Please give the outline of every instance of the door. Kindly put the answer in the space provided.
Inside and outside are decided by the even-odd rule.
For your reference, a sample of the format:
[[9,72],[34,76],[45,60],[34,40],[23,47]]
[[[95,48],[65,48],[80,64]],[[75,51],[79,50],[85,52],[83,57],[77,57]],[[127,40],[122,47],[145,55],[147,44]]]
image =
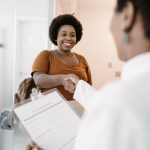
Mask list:
[[15,89],[17,90],[19,83],[25,78],[29,77],[31,72],[32,64],[35,58],[40,51],[44,49],[47,49],[48,33],[48,28],[47,24],[48,24],[45,20],[35,19],[33,18],[32,20],[30,17],[30,20],[26,19],[27,20],[17,20],[17,35],[16,40],[17,38],[16,45],[17,49],[16,61],[16,76]]

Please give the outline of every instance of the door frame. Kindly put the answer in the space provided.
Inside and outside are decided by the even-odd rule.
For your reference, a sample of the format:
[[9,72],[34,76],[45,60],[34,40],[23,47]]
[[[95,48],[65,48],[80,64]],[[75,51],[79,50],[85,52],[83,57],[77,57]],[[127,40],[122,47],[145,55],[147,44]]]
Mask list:
[[[14,91],[18,91],[17,90],[19,83],[19,64],[20,60],[19,57],[20,53],[20,49],[21,45],[20,44],[21,30],[22,28],[21,27],[23,23],[27,23],[32,22],[36,23],[36,22],[40,23],[44,23],[48,28],[48,20],[43,18],[29,17],[17,17],[16,20],[16,41],[15,46],[16,44],[15,59],[15,69],[14,67],[15,71],[14,86]],[[47,43],[46,47],[48,48],[48,37],[46,43]]]

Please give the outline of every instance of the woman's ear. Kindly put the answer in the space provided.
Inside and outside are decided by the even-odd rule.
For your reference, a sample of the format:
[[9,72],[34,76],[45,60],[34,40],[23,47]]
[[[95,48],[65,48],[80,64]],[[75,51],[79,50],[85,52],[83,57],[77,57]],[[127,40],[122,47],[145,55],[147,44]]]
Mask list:
[[132,28],[134,24],[136,16],[135,17],[136,12],[135,14],[135,9],[132,3],[130,1],[128,2],[127,2],[126,6],[124,8],[122,13],[123,13],[122,21],[122,25],[123,29],[125,32],[130,32],[128,31],[132,30]]

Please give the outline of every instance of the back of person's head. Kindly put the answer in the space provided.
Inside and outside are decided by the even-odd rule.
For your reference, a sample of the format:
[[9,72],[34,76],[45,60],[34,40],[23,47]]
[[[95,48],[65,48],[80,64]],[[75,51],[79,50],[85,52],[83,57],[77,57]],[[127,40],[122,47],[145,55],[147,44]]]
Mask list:
[[[137,15],[140,15],[142,19],[144,32],[145,33],[145,37],[149,39],[150,39],[150,0],[117,0],[116,9],[117,12],[121,12],[125,7],[127,3],[127,2],[131,2],[133,5],[135,14],[134,12],[134,17],[135,19]],[[127,30],[130,31],[130,28]]]
[[76,43],[79,42],[82,36],[82,26],[79,20],[72,15],[70,14],[63,14],[65,15],[60,15],[53,19],[50,25],[49,30],[49,37],[53,44],[57,45],[57,40],[56,42],[57,38],[58,32],[61,26],[66,25],[70,25],[74,27],[76,34]]

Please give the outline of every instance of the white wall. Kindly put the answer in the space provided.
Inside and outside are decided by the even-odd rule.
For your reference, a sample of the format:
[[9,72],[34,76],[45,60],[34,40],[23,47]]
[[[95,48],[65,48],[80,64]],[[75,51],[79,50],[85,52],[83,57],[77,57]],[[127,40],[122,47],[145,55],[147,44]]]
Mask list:
[[[0,29],[2,32],[0,33],[4,35],[1,35],[2,42],[3,40],[4,48],[2,49],[0,49],[1,52],[0,53],[2,59],[0,60],[1,66],[3,66],[0,71],[1,76],[0,80],[0,84],[2,84],[3,83],[1,91],[0,100],[0,111],[2,107],[3,108],[11,108],[13,105],[13,77],[14,57],[14,53],[15,29],[15,0],[0,0]],[[1,130],[0,128],[0,150],[11,150],[12,148],[13,131],[11,130],[12,131]]]
[[4,34],[2,36],[4,47],[5,48],[1,49],[1,53],[3,60],[0,60],[1,65],[3,66],[3,71],[2,69],[0,73],[3,74],[3,78],[1,79],[0,80],[4,82],[2,91],[3,90],[0,101],[1,101],[1,106],[6,107],[12,106],[13,102],[13,93],[12,89],[13,85],[13,76],[14,58],[14,53],[15,35],[15,5],[14,1],[16,0],[0,0],[0,28],[2,32],[0,33]]
[[76,10],[77,0],[56,0],[56,16],[62,14],[66,14],[67,13],[72,14],[76,12]]
[[49,2],[48,0],[16,0],[16,11],[17,9],[16,14],[17,16],[26,17],[38,17],[47,19],[48,17],[48,9],[47,9]]
[[[93,80],[93,84],[96,88],[100,87],[106,83],[111,80],[115,80],[119,78],[116,74],[121,71],[122,62],[118,61],[116,50],[112,36],[109,30],[109,26],[111,18],[113,6],[109,5],[103,5],[103,1],[99,1],[100,5],[94,8],[89,6],[83,7],[85,5],[80,2],[82,1],[78,1],[78,4],[76,10],[76,17],[80,20],[83,25],[83,37],[80,42],[79,42],[75,48],[77,51],[85,56],[90,66],[92,73]],[[94,0],[90,1],[93,2],[90,4],[94,3]]]

